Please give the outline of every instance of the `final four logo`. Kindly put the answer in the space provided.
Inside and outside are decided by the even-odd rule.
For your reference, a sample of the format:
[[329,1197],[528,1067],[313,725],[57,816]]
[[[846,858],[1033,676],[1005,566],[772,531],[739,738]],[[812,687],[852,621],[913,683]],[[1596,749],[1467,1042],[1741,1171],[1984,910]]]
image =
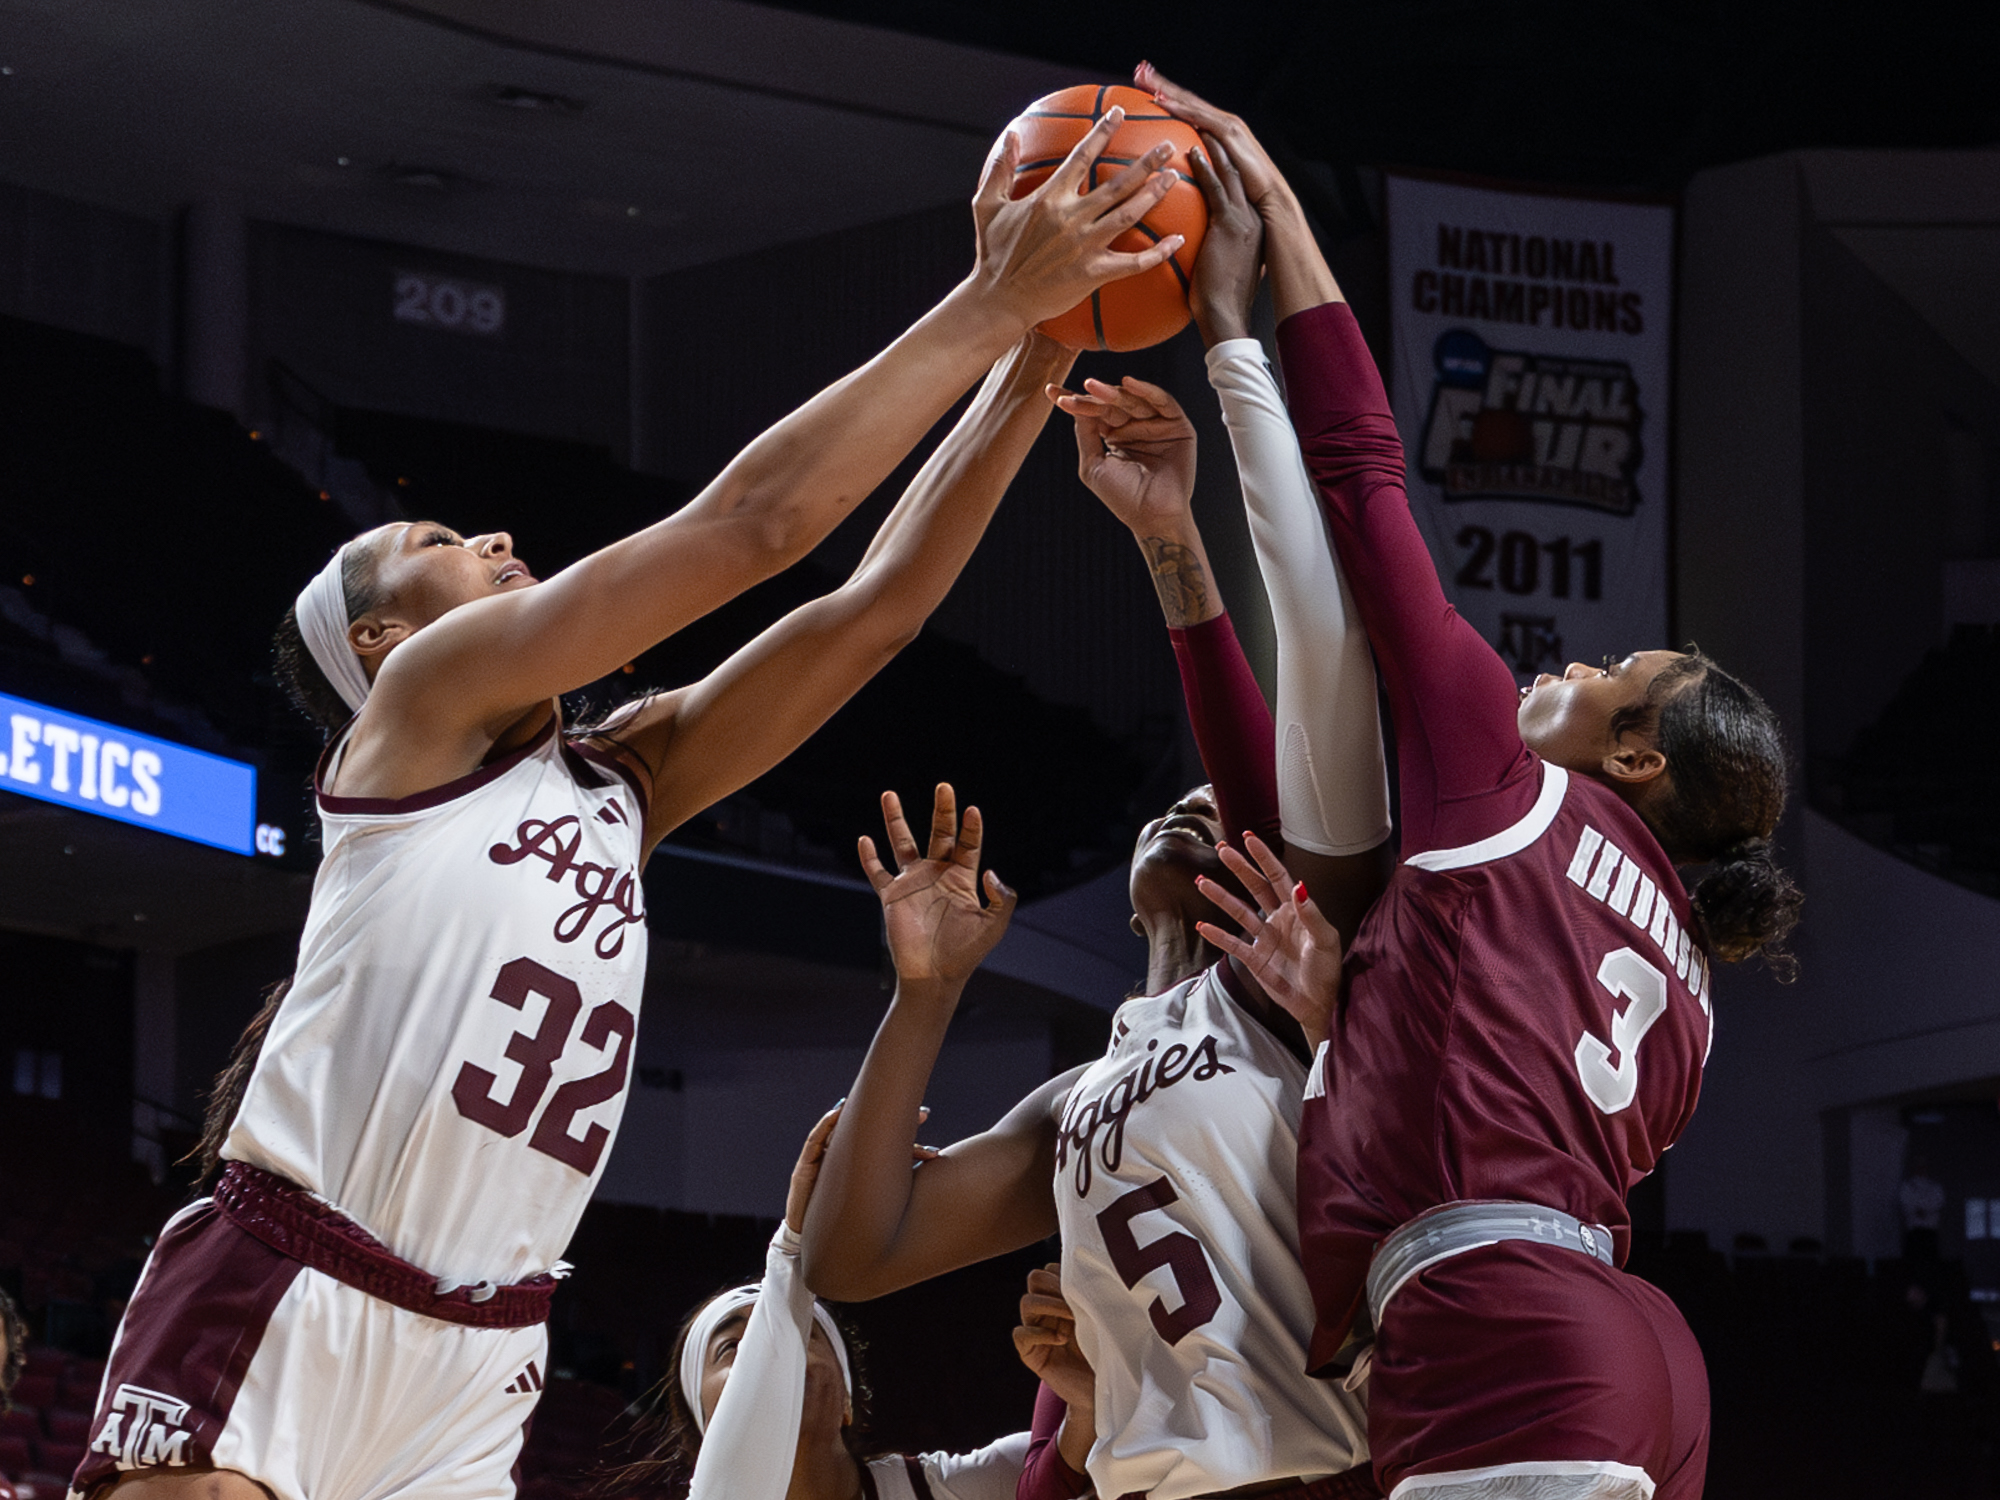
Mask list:
[[1420,473],[1442,489],[1445,500],[1510,499],[1581,506],[1629,516],[1642,498],[1634,481],[1640,459],[1638,394],[1630,365],[1620,361],[1571,358],[1492,349],[1469,329],[1451,329],[1440,336],[1434,348],[1435,386],[1420,445]]

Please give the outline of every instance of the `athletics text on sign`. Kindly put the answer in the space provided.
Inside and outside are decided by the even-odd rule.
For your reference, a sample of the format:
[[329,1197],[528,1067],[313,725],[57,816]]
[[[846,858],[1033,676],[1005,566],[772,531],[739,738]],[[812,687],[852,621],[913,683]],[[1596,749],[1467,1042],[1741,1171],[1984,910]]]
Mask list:
[[256,851],[256,770],[249,765],[0,693],[0,789],[247,855]]

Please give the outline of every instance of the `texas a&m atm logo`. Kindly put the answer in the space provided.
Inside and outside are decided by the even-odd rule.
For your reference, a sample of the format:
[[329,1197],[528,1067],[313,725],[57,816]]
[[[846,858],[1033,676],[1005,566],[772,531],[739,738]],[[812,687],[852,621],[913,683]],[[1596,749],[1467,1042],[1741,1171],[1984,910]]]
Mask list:
[[191,1404],[174,1396],[123,1383],[111,1398],[109,1410],[89,1451],[110,1456],[121,1470],[159,1465],[184,1466],[189,1462],[187,1450],[192,1434],[183,1427]]
[[1422,477],[1441,487],[1444,500],[1511,499],[1581,506],[1629,516],[1641,499],[1634,477],[1640,462],[1638,389],[1628,362],[1494,350],[1468,329],[1452,329],[1439,336],[1434,351],[1436,377],[1419,451]]

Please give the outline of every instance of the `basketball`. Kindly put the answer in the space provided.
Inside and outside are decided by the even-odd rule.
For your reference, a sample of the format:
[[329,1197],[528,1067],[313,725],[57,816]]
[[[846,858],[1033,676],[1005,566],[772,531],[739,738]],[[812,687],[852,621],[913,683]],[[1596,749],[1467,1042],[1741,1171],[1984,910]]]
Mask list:
[[1164,169],[1178,178],[1163,198],[1134,226],[1111,243],[1117,251],[1137,252],[1175,232],[1184,236],[1184,243],[1171,259],[1145,272],[1105,285],[1069,312],[1040,324],[1040,331],[1074,349],[1132,351],[1163,342],[1185,327],[1191,316],[1187,291],[1207,224],[1206,200],[1190,174],[1187,152],[1200,144],[1195,130],[1168,114],[1150,95],[1131,87],[1082,85],[1055,92],[1034,102],[1008,126],[1019,139],[1020,152],[1011,194],[1018,199],[1043,183],[1099,118],[1113,106],[1123,106],[1127,117],[1080,184],[1080,192],[1096,187],[1163,140],[1175,151]]

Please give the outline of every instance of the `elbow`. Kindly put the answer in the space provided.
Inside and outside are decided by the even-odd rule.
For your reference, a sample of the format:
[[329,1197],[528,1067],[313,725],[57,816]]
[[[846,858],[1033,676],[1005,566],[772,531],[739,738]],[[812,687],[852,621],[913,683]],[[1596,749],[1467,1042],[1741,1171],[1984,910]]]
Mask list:
[[870,672],[878,670],[918,638],[937,601],[909,585],[908,579],[900,589],[893,582],[851,581],[831,596],[844,617],[840,631],[859,650],[873,657]]
[[804,558],[824,533],[812,526],[804,508],[793,494],[761,493],[754,490],[745,493],[732,510],[739,546],[754,569],[767,576],[780,572]]
[[840,1302],[857,1302],[873,1300],[892,1288],[876,1284],[876,1279],[867,1275],[863,1267],[842,1263],[842,1257],[828,1253],[815,1254],[815,1248],[809,1238],[801,1253],[801,1274],[807,1288],[817,1297]]

